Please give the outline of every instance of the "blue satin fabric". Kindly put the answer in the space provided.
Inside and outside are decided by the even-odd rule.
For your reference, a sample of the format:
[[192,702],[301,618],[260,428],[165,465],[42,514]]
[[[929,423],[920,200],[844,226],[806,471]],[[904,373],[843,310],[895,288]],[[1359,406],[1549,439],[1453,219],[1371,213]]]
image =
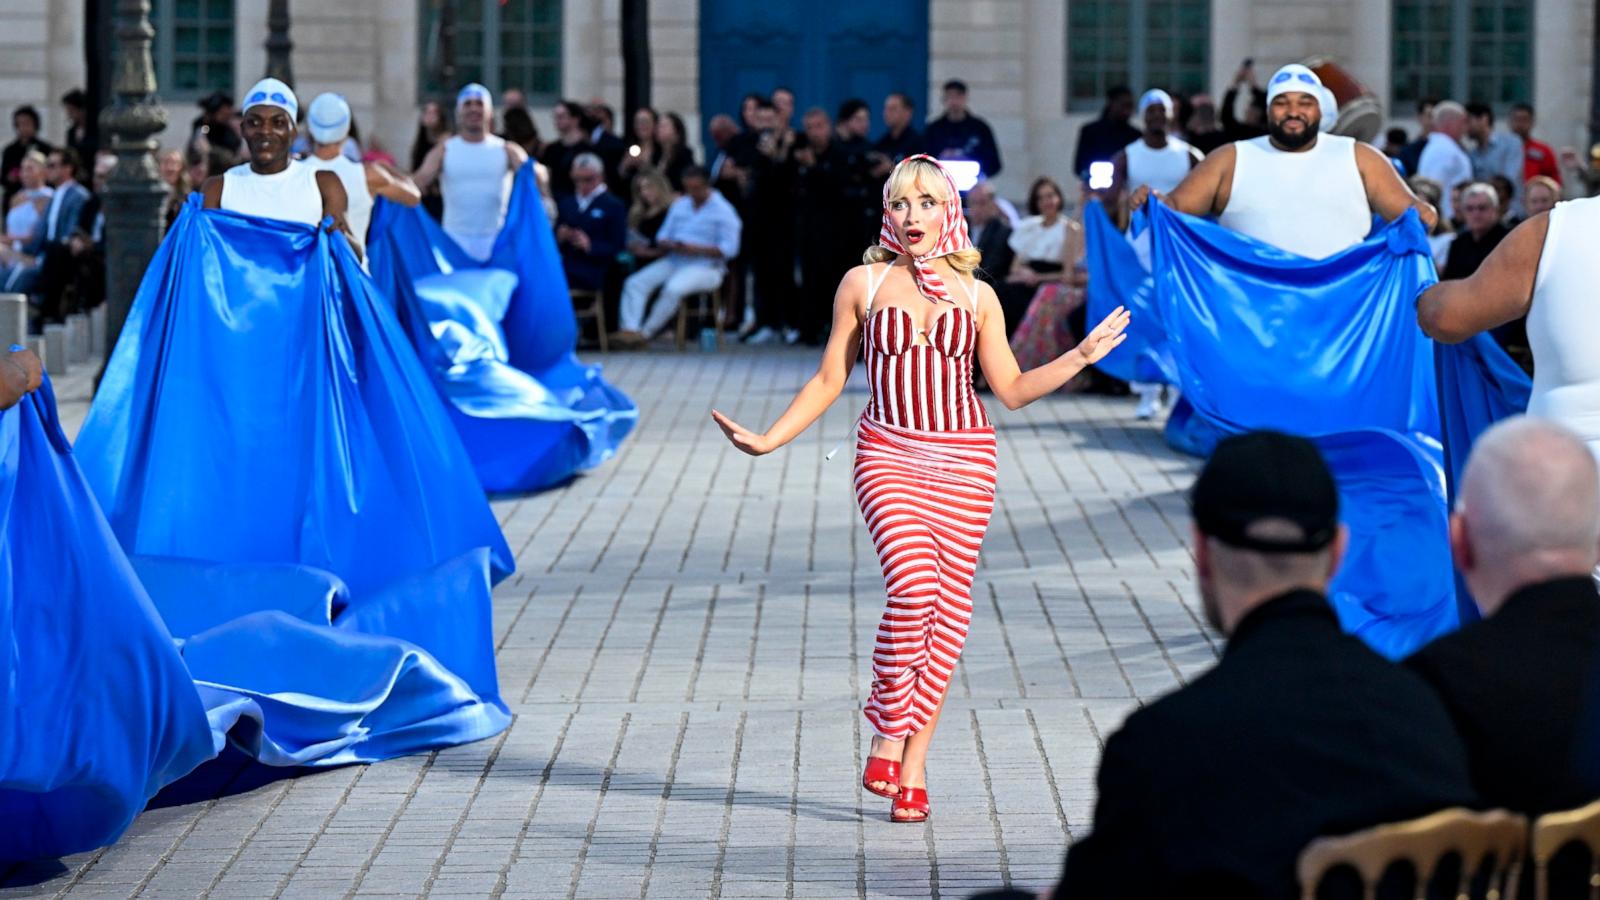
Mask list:
[[[41,688],[25,690],[0,706],[32,727],[75,696],[115,698],[124,728],[83,727],[72,738],[81,755],[142,753],[128,728],[170,720],[173,694],[184,695],[186,720],[183,765],[149,765],[142,781],[123,777],[93,802],[129,813],[106,829],[78,831],[42,853],[110,841],[153,791],[231,742],[266,765],[315,765],[373,761],[488,737],[508,726],[510,717],[497,691],[491,624],[491,583],[512,570],[512,557],[432,384],[343,238],[305,226],[201,209],[195,194],[149,267],[74,452],[132,564],[61,564],[88,543],[69,532],[38,534],[38,513],[9,520],[5,537],[20,533],[34,554],[53,561],[32,585],[66,621],[94,616],[94,629],[46,643],[41,625],[13,626],[18,645],[46,647],[22,667],[73,686],[59,697]],[[118,597],[147,596],[142,612],[159,639],[142,640],[130,613],[105,611]],[[165,658],[183,689],[126,675],[129,666],[157,667]],[[73,815],[70,803],[43,794],[28,801],[39,820]],[[72,578],[104,570],[104,576],[78,591]],[[63,508],[94,510],[85,492]]]
[[[1531,378],[1508,356],[1487,331],[1459,344],[1434,344],[1434,357],[1438,384],[1445,466],[1449,502],[1452,508],[1471,447],[1483,432],[1502,419],[1525,412],[1531,393]],[[1463,623],[1476,621],[1481,615],[1464,582],[1458,579],[1457,604]]]
[[302,225],[201,209],[195,194],[148,268],[76,444],[81,466],[129,555],[185,557],[228,562],[295,563],[332,571],[357,593],[485,546],[497,580],[514,569],[513,559],[434,389],[390,312],[340,236]]
[[1153,296],[1153,283],[1148,268],[1140,259],[1130,239],[1118,230],[1099,201],[1094,199],[1086,205],[1083,219],[1086,245],[1086,263],[1089,275],[1086,302],[1086,320],[1091,325],[1101,321],[1119,306],[1125,307],[1131,315],[1124,342],[1117,351],[1095,365],[1097,369],[1125,381],[1178,384],[1175,363],[1165,341],[1165,334]]
[[85,482],[57,420],[54,399],[48,379],[42,388],[0,415],[0,824],[0,861],[55,856],[89,849],[114,840],[161,787],[214,754],[203,703],[158,613],[140,585]]
[[1222,435],[1268,427],[1309,436],[1317,440],[1337,479],[1352,544],[1333,587],[1333,602],[1344,626],[1391,659],[1402,656],[1459,624],[1447,539],[1440,431],[1432,348],[1415,324],[1413,298],[1435,278],[1425,236],[1415,213],[1409,213],[1360,244],[1325,260],[1308,260],[1155,203],[1147,207],[1153,257],[1153,312],[1185,398],[1167,422],[1168,442],[1188,452],[1206,455]]
[[484,489],[491,491],[528,491],[550,486],[608,460],[637,421],[637,409],[630,399],[601,378],[599,367],[580,364],[573,353],[578,330],[558,252],[529,165],[518,171],[504,224],[488,266],[472,259],[420,208],[404,208],[379,200],[371,230],[370,267],[379,286],[395,304],[397,316],[447,405]]

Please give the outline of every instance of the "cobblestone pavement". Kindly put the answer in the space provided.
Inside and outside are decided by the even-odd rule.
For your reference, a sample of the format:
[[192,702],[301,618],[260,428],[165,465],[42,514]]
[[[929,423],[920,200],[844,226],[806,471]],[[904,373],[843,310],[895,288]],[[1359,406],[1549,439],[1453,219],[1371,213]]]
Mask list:
[[[706,415],[713,403],[753,427],[772,421],[814,366],[814,351],[613,355],[606,373],[639,401],[642,421],[618,459],[556,491],[494,502],[520,569],[494,592],[500,682],[517,720],[498,738],[425,756],[283,777],[237,764],[215,763],[191,780],[186,797],[163,796],[112,848],[10,872],[0,896],[283,897],[958,897],[1007,883],[1037,889],[1054,881],[1065,845],[1089,828],[1099,745],[1131,708],[1190,679],[1214,662],[1219,641],[1203,627],[1190,576],[1183,497],[1194,465],[1165,448],[1155,427],[1132,421],[1132,401],[1059,396],[1014,413],[989,402],[1000,433],[1000,496],[975,585],[976,618],[929,763],[933,818],[926,826],[890,825],[887,803],[857,788],[869,734],[859,713],[882,596],[881,576],[851,491],[849,451],[826,462],[866,397],[860,383],[791,448],[755,461],[732,450]],[[65,420],[76,429],[87,387],[63,389]]]

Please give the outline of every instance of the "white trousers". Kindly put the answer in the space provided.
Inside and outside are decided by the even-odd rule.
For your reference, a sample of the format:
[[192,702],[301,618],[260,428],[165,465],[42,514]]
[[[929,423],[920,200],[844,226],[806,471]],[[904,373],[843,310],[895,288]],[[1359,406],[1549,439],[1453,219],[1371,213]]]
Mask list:
[[[639,332],[649,337],[660,331],[674,318],[684,297],[698,292],[715,290],[720,287],[725,274],[720,268],[696,262],[691,263],[667,257],[648,264],[625,280],[620,301],[619,326],[622,330]],[[649,303],[651,294],[659,288],[660,293],[653,306]]]

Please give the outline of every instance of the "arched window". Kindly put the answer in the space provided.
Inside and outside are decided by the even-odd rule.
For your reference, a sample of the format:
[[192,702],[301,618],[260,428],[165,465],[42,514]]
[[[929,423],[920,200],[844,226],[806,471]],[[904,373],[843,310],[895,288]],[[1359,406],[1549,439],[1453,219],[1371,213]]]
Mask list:
[[[419,95],[424,98],[453,94],[461,85],[479,81],[496,94],[513,87],[524,91],[531,101],[548,102],[560,97],[562,0],[455,0],[446,11],[445,0],[422,0],[419,39]],[[454,18],[453,41],[445,31],[452,12]]]
[[1136,93],[1158,86],[1176,95],[1207,90],[1209,77],[1210,0],[1069,0],[1067,8],[1068,104],[1070,109],[1098,109],[1109,86],[1126,85]]

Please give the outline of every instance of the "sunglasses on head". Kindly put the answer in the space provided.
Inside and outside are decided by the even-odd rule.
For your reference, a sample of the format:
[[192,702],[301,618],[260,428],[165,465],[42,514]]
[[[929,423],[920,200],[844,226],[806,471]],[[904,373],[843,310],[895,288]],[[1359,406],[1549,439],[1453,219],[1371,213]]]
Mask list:
[[1281,72],[1273,78],[1271,83],[1275,85],[1283,83],[1291,79],[1295,79],[1307,84],[1316,85],[1318,82],[1311,74],[1303,72]]

